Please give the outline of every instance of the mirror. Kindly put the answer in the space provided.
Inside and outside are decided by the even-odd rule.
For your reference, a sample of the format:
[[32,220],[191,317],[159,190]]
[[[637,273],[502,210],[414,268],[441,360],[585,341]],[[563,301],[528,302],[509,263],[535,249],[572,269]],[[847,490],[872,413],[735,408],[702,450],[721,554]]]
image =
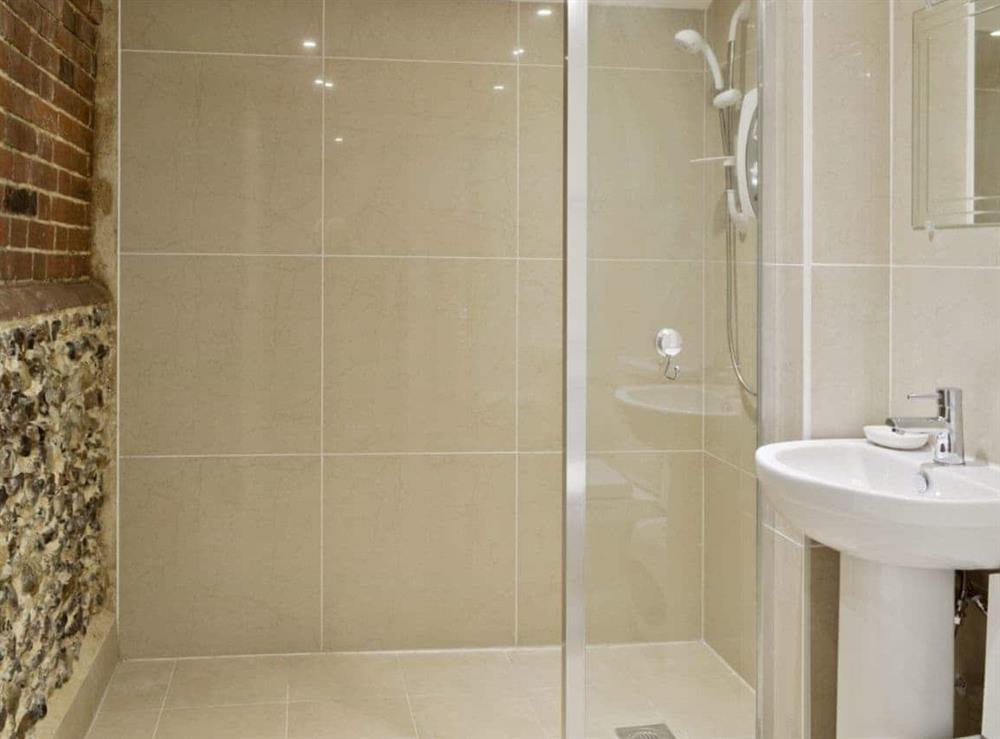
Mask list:
[[1000,225],[1000,0],[941,0],[914,13],[913,189],[913,227],[929,229]]

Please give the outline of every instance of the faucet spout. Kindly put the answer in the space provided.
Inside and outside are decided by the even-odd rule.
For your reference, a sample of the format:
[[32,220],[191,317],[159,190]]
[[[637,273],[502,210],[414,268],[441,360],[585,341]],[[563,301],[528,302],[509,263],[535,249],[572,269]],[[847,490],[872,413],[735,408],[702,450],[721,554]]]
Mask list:
[[938,388],[933,394],[919,395],[908,395],[907,399],[925,398],[938,400],[938,417],[901,417],[893,416],[886,419],[886,424],[894,429],[920,430],[935,434],[934,462],[943,465],[965,465],[962,401],[962,391],[957,388]]

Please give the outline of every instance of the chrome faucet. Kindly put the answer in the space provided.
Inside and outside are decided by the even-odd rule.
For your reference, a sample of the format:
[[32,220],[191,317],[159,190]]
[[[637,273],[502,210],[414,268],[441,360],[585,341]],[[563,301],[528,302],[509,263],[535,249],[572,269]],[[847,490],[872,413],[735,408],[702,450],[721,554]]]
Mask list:
[[939,388],[932,394],[908,394],[906,399],[936,399],[938,404],[938,417],[890,417],[886,419],[886,424],[894,429],[920,431],[927,431],[935,436],[934,462],[943,465],[965,465],[962,401],[962,392],[960,388],[947,387]]

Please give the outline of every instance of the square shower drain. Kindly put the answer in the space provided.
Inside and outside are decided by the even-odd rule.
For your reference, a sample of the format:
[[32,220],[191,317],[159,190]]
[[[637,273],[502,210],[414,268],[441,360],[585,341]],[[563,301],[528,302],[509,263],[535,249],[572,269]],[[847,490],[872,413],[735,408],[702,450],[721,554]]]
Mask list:
[[619,739],[676,739],[674,735],[665,724],[650,725],[627,727],[620,727],[615,730]]

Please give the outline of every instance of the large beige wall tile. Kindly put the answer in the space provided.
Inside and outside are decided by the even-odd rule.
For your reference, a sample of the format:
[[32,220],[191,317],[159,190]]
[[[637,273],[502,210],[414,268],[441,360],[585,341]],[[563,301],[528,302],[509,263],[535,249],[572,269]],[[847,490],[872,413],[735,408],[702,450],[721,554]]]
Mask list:
[[292,258],[177,257],[142,255],[122,258],[121,335],[121,440],[122,454],[182,454],[319,452],[320,332],[320,264],[318,259]]
[[515,67],[490,65],[426,64],[362,61],[328,61],[326,75],[336,85],[327,95],[326,113],[325,253],[511,256],[515,253],[517,94]]
[[330,650],[431,648],[509,645],[513,640],[515,556],[514,456],[506,455],[479,455],[329,456],[325,462],[324,509],[325,548],[324,593],[325,648]]
[[[594,261],[589,264],[588,428],[590,448],[597,451],[701,449],[701,412],[692,412],[684,403],[694,397],[694,408],[700,410],[702,338],[702,264],[694,262],[628,262]],[[682,333],[685,345],[677,361],[683,369],[680,380],[671,385],[663,378],[653,344],[656,333],[661,327],[673,327]],[[621,397],[642,395],[651,388],[667,396],[652,407],[624,401]],[[676,402],[679,413],[668,410]]]
[[896,44],[893,71],[894,76],[893,117],[893,181],[894,185],[892,207],[893,239],[893,261],[897,264],[927,264],[976,266],[985,265],[1000,266],[1000,231],[994,228],[943,229],[930,233],[912,227],[912,59],[912,44],[899,41],[911,39],[913,12],[925,7],[923,0],[897,0],[893,5]]
[[325,382],[325,446],[329,452],[466,451],[494,451],[514,449],[515,396],[514,339],[515,267],[513,261],[481,260],[365,259],[326,259]]
[[[701,259],[703,252],[704,195],[704,165],[689,162],[703,156],[705,128],[703,75],[689,72],[665,72],[595,69],[590,71],[589,114],[589,194],[588,247],[590,256],[606,258],[641,257],[664,259]],[[667,38],[662,44],[674,45]]]
[[809,734],[803,731],[803,718],[807,712],[803,703],[803,621],[804,549],[780,535],[770,528],[760,528],[761,539],[760,558],[762,570],[761,609],[762,616],[761,633],[762,645],[761,684],[757,687],[761,694],[763,736],[773,739],[801,739]]
[[122,247],[123,251],[315,253],[320,250],[321,93],[312,81],[322,72],[320,60],[210,55],[125,53],[122,65],[123,122],[122,127]]
[[122,537],[120,641],[124,657],[295,652],[319,649],[320,522],[319,457],[266,458],[160,459],[122,459],[121,464]]
[[518,406],[518,450],[523,451],[557,451],[563,448],[563,407],[562,274],[562,262],[546,260],[522,260],[518,266],[518,380],[517,384]]
[[695,640],[700,636],[701,610],[699,599],[690,595],[701,590],[702,456],[701,452],[654,454],[592,454],[588,460],[587,569],[588,643]]
[[814,53],[817,61],[813,83],[822,93],[814,97],[814,259],[818,262],[887,264],[889,251],[889,166],[890,160],[889,101],[889,4],[882,0],[854,0],[848,13],[840,3],[820,2],[815,5],[814,32]]
[[519,26],[518,45],[523,51],[520,57],[521,64],[549,64],[561,67],[564,61],[564,2],[560,0],[526,0],[518,3],[518,22]]
[[[755,474],[754,455],[757,445],[757,412],[755,399],[741,389],[731,365],[726,323],[726,265],[721,262],[707,262],[705,287],[706,361],[705,450],[751,474]],[[757,264],[739,264],[737,270],[739,299],[737,318],[741,370],[750,387],[757,388]]]
[[407,0],[326,0],[326,54],[330,56],[396,59],[496,62],[513,62],[516,58],[514,51],[517,47],[517,3],[488,0],[423,0],[417,2]]
[[743,678],[752,684],[756,675],[755,655],[756,631],[756,482],[753,477],[707,454],[705,458],[704,621],[704,638]]
[[563,72],[561,68],[524,66],[520,69],[519,154],[519,214],[518,255],[525,257],[563,257]]
[[763,350],[761,361],[761,392],[764,399],[760,406],[760,443],[799,439],[802,435],[802,296],[803,268],[793,265],[764,265],[761,272],[761,312],[760,321]]
[[991,322],[1000,312],[1000,270],[984,270],[898,267],[893,274],[893,311],[892,412],[901,415],[931,415],[936,409],[932,401],[908,401],[905,394],[930,392],[941,386],[956,386],[964,391],[964,422],[966,453],[1000,463],[1000,391],[997,384],[997,362],[1000,355],[1000,336]]
[[812,274],[812,417],[812,433],[818,437],[860,437],[863,425],[882,422],[888,410],[889,336],[889,268],[877,267],[814,267]]
[[323,0],[219,0],[123,0],[122,46],[126,49],[143,49],[282,54],[318,55],[321,51],[318,45],[311,49],[301,46],[304,40],[321,41]]
[[562,622],[562,566],[563,556],[562,541],[563,519],[563,458],[561,454],[521,454],[518,463],[518,571],[517,593],[518,605],[518,645],[557,644],[561,642]]
[[637,3],[632,7],[622,4],[592,4],[589,9],[589,62],[591,66],[602,66],[701,71],[703,67],[703,58],[682,52],[672,41],[675,33],[683,29],[692,28],[702,32],[704,25],[704,13],[699,11],[644,7]]

